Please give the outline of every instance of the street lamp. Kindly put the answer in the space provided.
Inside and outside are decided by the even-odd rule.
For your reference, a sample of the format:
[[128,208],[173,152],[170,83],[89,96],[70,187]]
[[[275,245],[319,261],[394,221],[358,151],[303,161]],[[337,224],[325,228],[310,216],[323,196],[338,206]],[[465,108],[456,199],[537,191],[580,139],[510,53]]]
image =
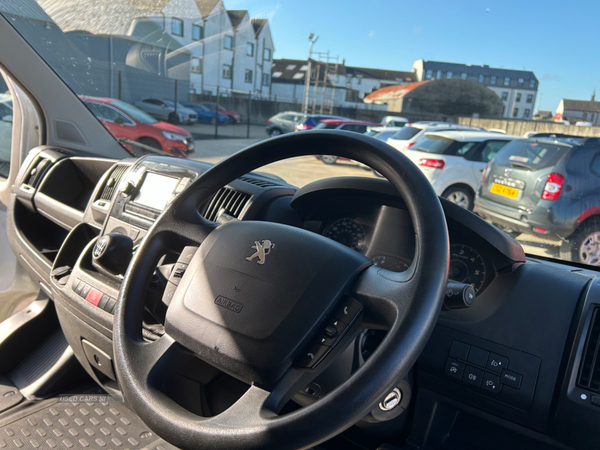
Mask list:
[[315,37],[314,33],[310,33],[308,37],[309,43],[310,41],[308,60],[307,70],[305,74],[305,82],[303,99],[303,103],[302,112],[304,113],[308,113],[309,92],[310,86],[311,69],[311,65],[312,51],[314,43],[316,43],[320,36]]

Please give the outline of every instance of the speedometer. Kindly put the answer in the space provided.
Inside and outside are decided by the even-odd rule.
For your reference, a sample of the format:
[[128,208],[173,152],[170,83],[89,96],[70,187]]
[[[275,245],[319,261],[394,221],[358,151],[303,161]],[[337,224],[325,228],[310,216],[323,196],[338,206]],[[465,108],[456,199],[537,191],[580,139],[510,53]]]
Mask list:
[[351,218],[343,218],[337,220],[330,224],[328,228],[324,231],[324,236],[340,243],[352,249],[362,253],[366,246],[366,232],[363,226]]
[[450,257],[449,278],[455,281],[472,285],[476,293],[483,287],[486,277],[486,268],[485,263],[481,255],[475,250],[468,246],[460,244],[452,244],[450,248]]

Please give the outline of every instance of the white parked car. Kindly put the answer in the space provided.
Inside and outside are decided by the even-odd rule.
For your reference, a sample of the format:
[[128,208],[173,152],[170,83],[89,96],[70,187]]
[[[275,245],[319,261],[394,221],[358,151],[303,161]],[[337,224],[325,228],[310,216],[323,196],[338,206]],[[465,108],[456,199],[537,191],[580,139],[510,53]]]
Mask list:
[[432,184],[437,194],[469,210],[473,209],[475,193],[479,185],[483,171],[487,164],[504,145],[511,141],[522,137],[489,132],[465,130],[461,131],[427,132],[425,138],[409,149],[404,150],[404,155],[417,165],[426,176]]
[[415,122],[405,126],[394,135],[389,138],[386,142],[393,147],[401,151],[410,148],[417,143],[425,138],[425,133],[429,132],[458,130],[477,130],[486,131],[482,128],[475,128],[451,123],[441,122]]
[[405,126],[409,122],[406,118],[398,116],[384,116],[381,122],[381,125],[387,127],[401,127]]
[[591,122],[585,121],[578,121],[574,124],[577,126],[582,126],[589,127],[593,126]]

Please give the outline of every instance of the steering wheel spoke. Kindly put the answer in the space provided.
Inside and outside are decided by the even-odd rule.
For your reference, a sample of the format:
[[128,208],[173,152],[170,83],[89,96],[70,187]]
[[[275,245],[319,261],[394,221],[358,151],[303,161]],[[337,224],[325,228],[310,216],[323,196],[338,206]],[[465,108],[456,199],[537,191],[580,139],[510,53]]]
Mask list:
[[352,295],[364,305],[365,309],[363,316],[363,328],[380,329],[390,329],[396,322],[401,321],[408,311],[413,299],[418,293],[415,288],[415,284],[412,276],[413,270],[401,273],[392,272],[374,265],[364,270],[354,285]]
[[179,352],[184,352],[183,348],[168,334],[165,334],[157,340],[152,342],[140,341],[130,341],[127,350],[132,361],[135,361],[136,373],[141,379],[145,380],[151,386],[158,387],[162,382],[172,360],[174,355]]

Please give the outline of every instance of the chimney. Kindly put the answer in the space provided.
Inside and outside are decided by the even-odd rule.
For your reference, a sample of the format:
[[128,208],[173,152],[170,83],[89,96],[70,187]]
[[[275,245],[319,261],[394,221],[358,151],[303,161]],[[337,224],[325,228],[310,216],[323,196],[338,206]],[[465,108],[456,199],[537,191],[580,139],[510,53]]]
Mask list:
[[594,90],[592,95],[591,97],[591,101],[594,102],[595,100],[595,90]]

